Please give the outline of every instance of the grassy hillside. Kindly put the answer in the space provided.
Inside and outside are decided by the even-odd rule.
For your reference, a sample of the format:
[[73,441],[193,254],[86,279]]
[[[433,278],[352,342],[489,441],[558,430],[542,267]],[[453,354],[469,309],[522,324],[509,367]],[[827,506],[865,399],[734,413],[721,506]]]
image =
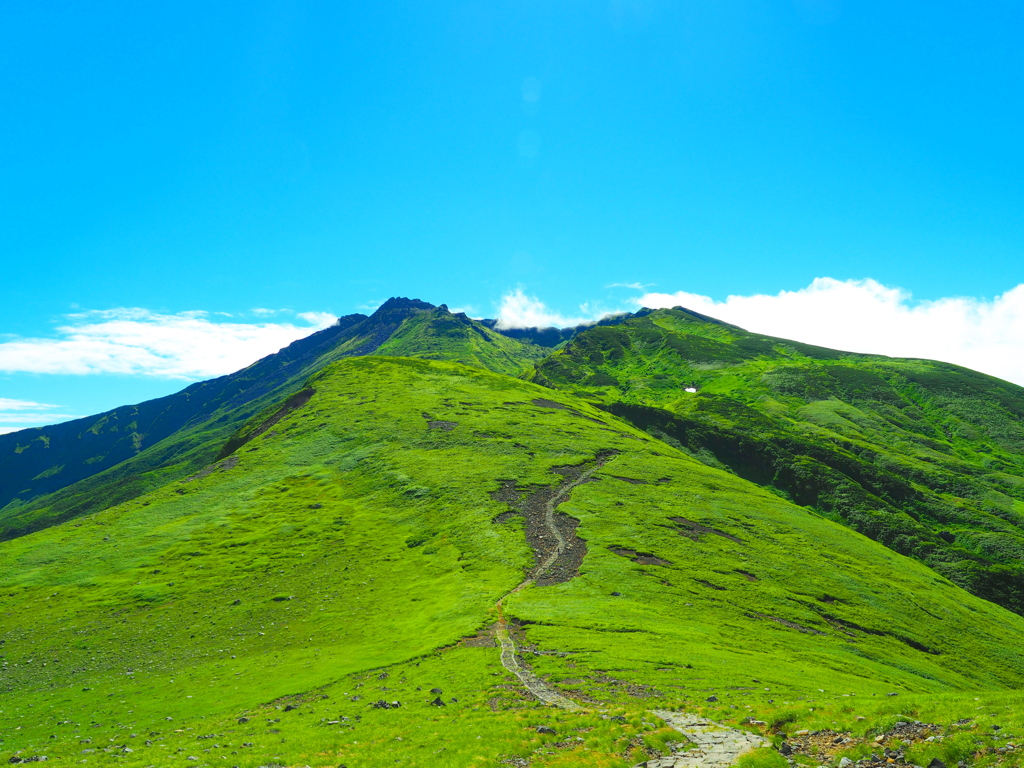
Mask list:
[[211,462],[232,434],[250,418],[296,392],[309,376],[335,360],[356,355],[395,354],[452,360],[517,375],[545,353],[539,346],[504,337],[465,317],[416,299],[389,299],[372,316],[352,315],[340,319],[337,325],[296,342],[234,374],[190,386],[178,394],[72,422],[0,436],[0,539],[12,538],[128,500],[190,474]]
[[514,376],[526,372],[533,362],[546,356],[549,350],[531,343],[507,337],[468,317],[463,313],[450,313],[445,305],[409,318],[373,353],[379,355],[416,357],[433,360],[444,360],[463,363]]
[[812,508],[930,566],[963,587],[1020,613],[1024,612],[1024,388],[950,364],[845,353],[754,334],[680,309],[646,313],[612,326],[589,329],[538,366],[536,380],[588,396],[623,417],[709,463],[770,488],[798,504]]
[[[4,753],[127,765],[372,765],[493,766],[498,759],[530,758],[530,765],[631,766],[675,737],[644,712],[655,706],[706,708],[732,722],[754,714],[790,723],[864,716],[863,729],[881,727],[913,701],[930,708],[970,690],[986,706],[1005,706],[1024,681],[1024,619],[970,595],[913,560],[722,470],[707,466],[574,396],[458,363],[362,356],[332,364],[308,381],[309,397],[256,418],[234,454],[192,476],[105,511],[0,544],[0,654],[0,728]],[[533,703],[501,665],[492,637],[496,602],[518,584],[547,544],[537,534],[531,504],[572,475],[576,466],[595,471],[557,506],[556,523],[573,544],[545,580],[503,600],[523,662],[585,708],[581,713],[554,712]],[[964,711],[957,698],[944,711]],[[402,706],[375,709],[378,700]]]

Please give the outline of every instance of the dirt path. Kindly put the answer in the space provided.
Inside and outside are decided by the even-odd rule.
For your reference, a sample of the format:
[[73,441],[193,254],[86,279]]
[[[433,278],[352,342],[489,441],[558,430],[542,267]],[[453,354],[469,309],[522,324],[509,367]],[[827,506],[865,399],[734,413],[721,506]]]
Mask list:
[[542,680],[519,664],[514,643],[502,610],[504,600],[543,578],[544,574],[552,567],[567,548],[567,542],[555,521],[556,508],[567,499],[572,490],[588,481],[614,454],[599,454],[592,465],[580,472],[568,474],[551,497],[545,501],[543,519],[546,533],[554,538],[555,546],[537,566],[531,570],[529,576],[512,590],[497,601],[498,621],[496,635],[501,647],[501,662],[506,669],[516,675],[526,688],[539,699],[547,704],[567,709],[578,709],[580,705],[555,691]]
[[[546,500],[543,511],[544,532],[554,538],[555,546],[530,572],[526,579],[497,601],[498,620],[496,636],[501,648],[501,662],[504,668],[513,673],[533,695],[546,704],[570,710],[581,709],[580,705],[557,692],[544,681],[520,664],[516,654],[516,648],[503,613],[503,603],[508,597],[541,580],[549,569],[553,566],[569,545],[556,522],[556,508],[566,500],[573,489],[587,482],[614,454],[601,452],[589,467],[578,472],[577,468],[561,467],[552,470],[566,477],[553,494]],[[652,711],[696,746],[688,750],[645,761],[634,768],[728,768],[744,753],[756,748],[769,745],[768,741],[758,735],[725,726],[692,714],[658,710]]]
[[686,736],[688,740],[696,744],[694,748],[668,756],[649,759],[633,768],[729,768],[743,753],[759,747],[769,746],[770,742],[758,735],[719,724],[696,715],[655,709],[654,714],[665,721],[673,728]]

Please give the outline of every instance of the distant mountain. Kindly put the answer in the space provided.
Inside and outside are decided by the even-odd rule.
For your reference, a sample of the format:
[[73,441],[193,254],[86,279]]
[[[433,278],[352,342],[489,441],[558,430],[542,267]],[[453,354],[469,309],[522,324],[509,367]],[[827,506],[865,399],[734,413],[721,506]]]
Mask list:
[[585,330],[538,365],[532,380],[552,387],[572,390],[712,466],[724,468],[921,561],[969,591],[1024,614],[1024,388],[952,364],[847,353],[757,334],[681,308],[638,313],[615,324]]
[[236,373],[192,385],[176,394],[56,425],[24,430],[0,436],[0,539],[15,536],[124,501],[202,468],[213,459],[228,438],[250,417],[300,389],[305,379],[331,362],[346,357],[373,354],[397,354],[455,361],[517,375],[546,353],[538,346],[506,337],[464,316],[416,299],[391,298],[370,315],[354,314],[340,318],[335,325],[306,337]]

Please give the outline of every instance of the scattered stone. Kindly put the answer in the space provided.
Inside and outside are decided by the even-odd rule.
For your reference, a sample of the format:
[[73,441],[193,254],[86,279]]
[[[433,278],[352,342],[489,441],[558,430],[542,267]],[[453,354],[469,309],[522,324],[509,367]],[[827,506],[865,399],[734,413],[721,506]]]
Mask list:
[[792,754],[793,750],[789,743],[784,741],[779,747],[779,752],[783,755],[788,757]]
[[535,730],[539,734],[555,735],[556,731],[552,728],[548,726],[537,726]]
[[297,709],[296,705],[289,704],[284,707],[284,711],[287,712]]
[[714,695],[707,697],[706,702],[712,703],[716,703],[720,700]]
[[614,592],[611,592],[611,596],[621,596],[621,593],[616,591],[612,591]]
[[853,765],[853,761],[846,757],[843,757],[839,763],[839,768],[847,768],[852,765]]
[[241,600],[239,599],[235,599],[232,603],[233,606],[236,606],[241,604]]
[[898,693],[894,692],[890,692],[885,695],[889,697],[894,697],[898,695]]
[[249,718],[247,717],[240,717],[237,722],[241,725],[245,724],[249,722]]
[[443,707],[446,706],[442,699],[438,695],[434,700],[430,702],[431,706]]
[[443,693],[442,689],[441,689],[437,687],[430,689],[430,693],[437,695],[441,695]]
[[928,765],[927,768],[947,768],[946,764],[938,758],[933,758]]
[[610,721],[622,723],[626,723],[626,719],[625,717],[620,715],[610,717]]

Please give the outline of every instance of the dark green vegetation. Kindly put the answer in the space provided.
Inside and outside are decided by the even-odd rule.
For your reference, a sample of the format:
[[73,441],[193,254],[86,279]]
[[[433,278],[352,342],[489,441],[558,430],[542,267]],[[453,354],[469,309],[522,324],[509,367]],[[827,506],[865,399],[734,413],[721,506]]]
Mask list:
[[724,468],[843,523],[905,555],[917,558],[967,590],[1024,614],[1024,389],[951,364],[846,353],[758,335],[679,309],[640,313],[618,324],[587,330],[539,365],[533,380],[573,391],[712,465]]
[[[1018,765],[1016,754],[995,752],[1024,729],[1024,618],[955,585],[963,571],[941,565],[969,562],[992,574],[996,559],[935,557],[969,550],[970,536],[1017,534],[997,527],[1017,507],[1019,388],[951,366],[848,355],[761,337],[680,311],[647,312],[587,330],[532,370],[542,351],[439,307],[398,300],[307,346],[294,346],[232,377],[241,406],[219,405],[132,458],[53,494],[6,507],[9,540],[0,543],[0,759],[46,754],[50,761],[135,766],[497,766],[632,766],[680,739],[647,710],[682,708],[765,733],[828,728],[871,739],[903,718],[941,723],[949,738],[912,747],[913,760]],[[501,598],[522,663],[583,709],[569,713],[540,705],[502,665],[493,638]],[[558,502],[554,520],[571,545],[540,582],[509,596],[547,547],[539,500],[584,466],[595,473]],[[855,531],[864,519],[914,521],[915,549],[870,528],[875,541]],[[744,768],[782,767],[769,751],[745,758]],[[871,744],[855,744],[831,757],[862,757]],[[963,512],[936,525],[934,504]],[[41,528],[16,536],[14,518]]]
[[507,338],[466,317],[418,300],[390,299],[371,316],[351,315],[340,318],[336,325],[298,341],[236,373],[190,386],[174,395],[62,424],[0,435],[0,540],[11,538],[108,507],[198,471],[212,461],[229,437],[255,414],[278,403],[301,387],[306,378],[332,361],[351,356],[373,354],[406,355],[451,360],[516,375],[547,352],[534,344]]

